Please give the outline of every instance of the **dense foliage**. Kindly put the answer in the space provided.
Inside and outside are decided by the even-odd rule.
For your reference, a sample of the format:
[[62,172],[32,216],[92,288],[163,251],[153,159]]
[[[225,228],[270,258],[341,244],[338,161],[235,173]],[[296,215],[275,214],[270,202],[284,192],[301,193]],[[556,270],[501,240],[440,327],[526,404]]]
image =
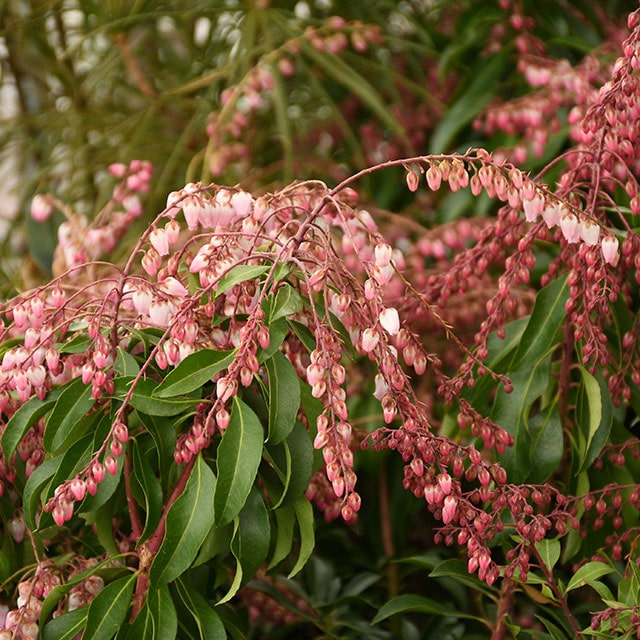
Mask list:
[[[16,2],[2,5],[4,78],[15,88],[17,116],[2,132],[21,173],[25,219],[17,218],[5,247],[0,358],[0,638],[513,638],[640,637],[639,447],[640,381],[640,193],[640,11],[634,3],[456,2],[372,3],[206,2]],[[24,230],[26,258],[14,240]]]

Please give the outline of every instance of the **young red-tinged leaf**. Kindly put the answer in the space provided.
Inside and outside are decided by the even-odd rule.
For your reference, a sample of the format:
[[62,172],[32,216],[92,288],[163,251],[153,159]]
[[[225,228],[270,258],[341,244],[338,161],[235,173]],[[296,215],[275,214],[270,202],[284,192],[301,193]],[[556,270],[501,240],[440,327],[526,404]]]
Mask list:
[[[191,633],[191,637],[199,638],[203,640],[226,640],[227,636],[224,625],[217,612],[188,582],[179,579],[174,583],[175,599],[179,610],[181,625]],[[131,640],[138,640],[132,637]]]
[[293,428],[300,405],[300,382],[294,367],[282,353],[278,351],[266,362],[269,381],[269,431],[268,441],[274,444],[281,442],[287,437]]
[[205,384],[211,381],[212,377],[224,370],[231,364],[236,354],[236,350],[228,351],[216,351],[207,349],[194,352],[181,361],[175,369],[168,373],[162,382],[153,390],[153,395],[158,398],[169,398],[189,393],[200,388]]
[[233,407],[229,424],[225,431],[217,452],[217,482],[213,499],[216,525],[221,526],[233,520],[245,503],[256,476],[262,452],[264,434],[262,426],[254,411],[236,396],[233,400]]
[[166,534],[150,569],[150,580],[153,585],[158,586],[170,582],[179,576],[190,567],[197,554],[202,543],[213,525],[214,517],[212,496],[216,490],[216,479],[212,471],[202,459],[202,455],[198,455],[184,490],[169,509],[166,519]]
[[84,607],[64,614],[52,620],[45,625],[42,634],[42,640],[73,640],[79,636],[85,627],[88,615],[89,607]]
[[81,379],[76,379],[66,386],[57,401],[46,421],[45,432],[43,438],[43,446],[47,452],[56,452],[72,434],[77,425],[78,421],[90,411],[95,403],[95,399],[92,396],[92,387],[83,383]]
[[142,640],[148,638],[155,640],[173,640],[177,637],[178,619],[175,606],[169,589],[165,584],[159,588],[150,590],[145,603],[135,620],[128,628],[122,640]]
[[96,595],[89,606],[86,626],[83,636],[83,640],[110,640],[121,627],[131,606],[131,599],[137,577],[135,573],[112,582]]

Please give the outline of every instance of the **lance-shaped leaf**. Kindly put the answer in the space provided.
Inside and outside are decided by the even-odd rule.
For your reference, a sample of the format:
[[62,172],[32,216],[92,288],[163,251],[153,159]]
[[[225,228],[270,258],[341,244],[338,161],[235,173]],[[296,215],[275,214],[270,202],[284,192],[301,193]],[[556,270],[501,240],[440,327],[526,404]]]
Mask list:
[[557,332],[566,316],[565,306],[569,293],[567,276],[553,281],[541,290],[536,297],[534,308],[526,328],[521,338],[519,347],[509,368],[510,371],[515,371],[528,366],[533,362],[538,360],[549,352],[555,344]]
[[200,350],[191,354],[181,361],[177,367],[166,376],[153,392],[154,396],[158,398],[169,398],[189,393],[200,388],[206,383],[211,381],[211,378],[228,367],[232,362],[237,350],[228,351]]
[[233,400],[233,407],[229,422],[217,451],[217,481],[214,495],[215,517],[216,525],[221,526],[228,523],[240,512],[246,501],[256,476],[261,457],[263,441],[263,428],[255,412],[235,396]]
[[146,601],[135,620],[128,628],[122,640],[140,640],[151,637],[155,640],[173,640],[177,637],[178,620],[175,606],[169,589],[165,584],[159,588],[150,590]]
[[215,288],[216,295],[219,295],[236,285],[241,283],[258,277],[267,273],[272,269],[271,265],[249,265],[241,264],[234,267],[220,279]]
[[584,367],[579,367],[582,379],[577,398],[576,407],[580,430],[576,435],[579,458],[578,472],[588,469],[597,457],[608,440],[611,429],[613,417],[613,405],[606,381],[600,375],[596,376],[589,373]]
[[47,452],[56,452],[71,436],[81,418],[86,415],[96,402],[92,395],[92,387],[83,383],[81,379],[76,379],[67,385],[61,394],[47,419],[43,441],[43,446]]
[[120,628],[123,623],[131,605],[131,597],[138,574],[131,574],[115,581],[108,585],[94,597],[89,607],[85,631],[83,635],[83,640],[110,640]]
[[266,363],[269,381],[269,434],[268,438],[269,442],[276,444],[283,441],[293,429],[300,404],[300,384],[298,376],[292,364],[279,350]]
[[215,609],[209,605],[200,593],[190,586],[187,581],[178,579],[174,585],[175,600],[179,610],[181,625],[187,629],[191,637],[203,640],[226,640],[227,636],[223,623]]
[[182,493],[170,507],[166,517],[166,531],[163,541],[150,569],[150,580],[152,584],[158,586],[174,580],[190,567],[214,521],[212,496],[216,489],[216,478],[199,454]]
[[6,426],[1,441],[3,454],[6,460],[10,460],[17,446],[27,432],[37,421],[41,417],[53,408],[63,389],[63,388],[50,392],[44,400],[39,399],[34,397],[18,408],[12,416]]
[[[156,527],[159,521],[162,509],[163,491],[154,473],[150,463],[143,453],[137,441],[132,442],[132,451],[133,475],[139,487],[140,496],[134,495],[144,509],[146,514],[144,529],[140,537],[139,543],[146,539]],[[135,485],[132,482],[132,490]]]
[[[175,416],[197,405],[200,399],[196,397],[190,398],[159,398],[154,393],[156,389],[159,385],[154,381],[150,379],[141,379],[136,384],[130,403],[135,409],[142,413],[152,416]],[[133,381],[126,378],[116,379],[116,391],[122,390],[123,385],[128,391],[128,385]]]
[[84,607],[64,614],[57,618],[52,620],[45,625],[42,634],[43,640],[75,640],[85,627],[89,607]]
[[300,549],[297,562],[289,573],[289,578],[295,576],[304,566],[311,555],[315,546],[315,537],[313,511],[311,504],[305,496],[301,496],[297,501],[293,503],[293,508],[296,516],[300,538]]

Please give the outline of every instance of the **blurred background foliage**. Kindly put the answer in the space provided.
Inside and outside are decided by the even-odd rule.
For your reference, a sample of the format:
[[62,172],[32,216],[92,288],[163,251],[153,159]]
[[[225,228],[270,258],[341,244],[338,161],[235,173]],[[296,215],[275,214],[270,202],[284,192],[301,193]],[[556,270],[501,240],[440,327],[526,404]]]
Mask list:
[[[146,200],[146,221],[163,207],[167,193],[195,180],[239,184],[251,190],[272,189],[296,179],[318,178],[332,182],[368,165],[403,156],[502,144],[504,139],[483,139],[469,124],[493,99],[517,96],[528,88],[517,72],[510,15],[498,2],[431,0],[357,2],[307,1],[1,0],[0,9],[1,103],[0,145],[6,177],[0,213],[5,224],[2,242],[3,289],[7,294],[23,283],[34,284],[49,272],[59,216],[45,225],[32,223],[26,212],[34,194],[48,191],[86,216],[93,218],[110,197],[113,184],[106,169],[110,163],[144,159],[155,165],[154,185]],[[602,7],[596,2],[524,2],[523,13],[535,19],[534,34],[546,43],[549,54],[575,61],[601,43],[635,3],[616,0]],[[399,172],[362,186],[380,207],[401,208],[409,198],[398,184]],[[459,196],[443,208],[445,218],[455,217],[471,202]]]

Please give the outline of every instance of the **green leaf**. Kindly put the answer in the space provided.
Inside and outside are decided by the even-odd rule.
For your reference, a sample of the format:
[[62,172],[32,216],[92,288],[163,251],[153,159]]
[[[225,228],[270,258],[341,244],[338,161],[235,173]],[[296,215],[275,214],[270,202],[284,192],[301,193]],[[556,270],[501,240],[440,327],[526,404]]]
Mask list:
[[376,624],[396,614],[411,612],[416,612],[432,614],[438,616],[451,616],[457,618],[465,618],[469,619],[480,620],[480,618],[470,615],[444,604],[443,602],[434,600],[414,594],[405,594],[393,598],[382,606],[372,621],[372,624]]
[[273,305],[273,307],[268,320],[269,324],[281,318],[290,316],[300,312],[303,308],[303,301],[300,295],[292,286],[287,283],[283,283],[278,289]]
[[300,384],[298,376],[292,364],[281,352],[275,352],[271,358],[266,362],[269,384],[269,431],[268,441],[275,444],[285,439],[293,429],[300,404]]
[[248,280],[254,279],[269,272],[272,268],[271,265],[249,265],[241,264],[235,266],[219,280],[215,289],[216,296],[218,296],[234,286]]
[[278,509],[274,512],[276,521],[276,540],[271,559],[267,568],[269,570],[276,566],[286,558],[287,558],[291,550],[293,543],[293,534],[296,523],[296,517],[292,506],[285,506]]
[[175,582],[174,588],[176,595],[176,600],[181,609],[181,624],[185,625],[194,637],[203,640],[226,640],[227,636],[224,625],[215,609],[203,598],[201,594],[190,586],[185,580],[180,579]]
[[565,593],[580,587],[591,584],[599,578],[605,575],[615,572],[615,569],[609,565],[601,562],[589,562],[578,569],[571,578],[565,590]]
[[217,452],[217,465],[218,477],[213,499],[216,525],[221,526],[231,521],[240,511],[245,503],[256,476],[262,453],[263,439],[263,428],[256,414],[236,396],[233,400],[233,406],[229,424],[225,431]]
[[237,351],[218,351],[206,349],[194,352],[181,361],[175,369],[169,373],[153,392],[154,396],[158,398],[169,398],[186,394],[197,389],[210,382],[212,377],[224,370],[232,363]]
[[133,476],[139,485],[142,492],[142,501],[141,505],[144,509],[146,514],[144,529],[138,541],[138,544],[147,538],[156,527],[160,519],[163,503],[163,491],[147,458],[140,449],[140,444],[136,441],[132,441],[132,458]]
[[85,632],[82,636],[83,640],[111,640],[123,623],[131,605],[131,599],[138,574],[131,574],[109,584],[95,596],[89,607]]
[[197,554],[200,547],[214,522],[213,503],[211,498],[216,489],[216,478],[199,453],[184,490],[171,506],[167,514],[164,539],[150,569],[150,582],[154,585],[166,584],[179,576],[190,567]]
[[538,552],[547,569],[552,570],[560,557],[561,547],[559,540],[551,540],[545,539],[535,544]]
[[473,574],[469,574],[466,563],[456,558],[452,558],[441,562],[430,572],[429,577],[433,578],[444,577],[449,577],[464,585],[468,586],[474,589],[485,593],[489,595],[494,595],[497,591],[494,587],[488,586],[485,582],[481,581]]
[[531,362],[537,361],[551,350],[556,341],[556,335],[566,316],[565,305],[569,294],[569,290],[567,282],[568,276],[553,281],[538,292],[530,319],[520,341],[519,347],[510,366],[510,371],[515,371],[523,367],[529,366]]
[[613,419],[613,405],[606,381],[600,375],[594,376],[583,367],[579,367],[582,378],[576,403],[576,407],[580,430],[577,440],[579,452],[579,468],[577,473],[588,469],[600,453],[603,447],[608,441]]
[[45,399],[32,398],[18,408],[9,420],[3,433],[1,441],[3,454],[6,460],[10,460],[17,446],[30,428],[44,415],[54,407],[56,401],[63,389],[61,388],[49,393]]
[[305,565],[313,552],[315,545],[315,537],[313,511],[311,504],[305,496],[302,496],[292,505],[296,516],[300,538],[300,549],[297,561],[287,577],[291,578],[297,574]]
[[[186,398],[160,398],[155,395],[155,390],[159,385],[154,381],[150,379],[142,379],[137,382],[130,403],[135,409],[142,413],[152,416],[159,416],[164,417],[175,416],[189,409],[195,408],[199,401],[198,397]],[[133,379],[123,378],[116,378],[116,391],[122,391],[122,396],[125,395],[129,385]]]
[[265,560],[269,549],[270,537],[270,523],[267,509],[262,496],[255,486],[250,493],[245,504],[238,517],[238,522],[231,545],[232,553],[242,567],[243,575],[243,584],[253,577]]
[[145,603],[135,620],[128,628],[123,640],[143,640],[149,638],[156,640],[173,640],[177,637],[178,621],[176,610],[170,591],[166,585],[162,585],[159,589],[150,589]]
[[559,412],[556,403],[548,408],[547,412],[542,412],[532,417],[529,421],[529,428],[531,441],[530,460],[529,465],[530,473],[527,478],[528,482],[535,484],[543,484],[558,468],[563,458],[563,430]]
[[64,614],[52,620],[45,625],[42,634],[43,640],[74,640],[81,633],[85,626],[88,614],[89,607],[84,607]]
[[95,400],[92,395],[92,385],[85,385],[80,378],[74,380],[66,386],[57,401],[46,421],[45,432],[43,438],[43,446],[47,452],[56,452],[73,434],[79,420],[89,412],[95,404]]
[[114,365],[114,369],[119,376],[136,376],[140,370],[140,366],[136,360],[131,354],[119,347],[118,346]]
[[550,356],[533,362],[529,368],[518,371],[510,376],[513,387],[512,392],[507,394],[502,386],[498,390],[491,415],[491,419],[511,434],[514,439],[514,445],[506,450],[499,458],[506,471],[510,481],[520,483],[526,480],[531,471],[529,463],[531,452],[531,432],[529,428],[529,414],[532,406],[543,393],[547,387],[550,380],[551,360]]

